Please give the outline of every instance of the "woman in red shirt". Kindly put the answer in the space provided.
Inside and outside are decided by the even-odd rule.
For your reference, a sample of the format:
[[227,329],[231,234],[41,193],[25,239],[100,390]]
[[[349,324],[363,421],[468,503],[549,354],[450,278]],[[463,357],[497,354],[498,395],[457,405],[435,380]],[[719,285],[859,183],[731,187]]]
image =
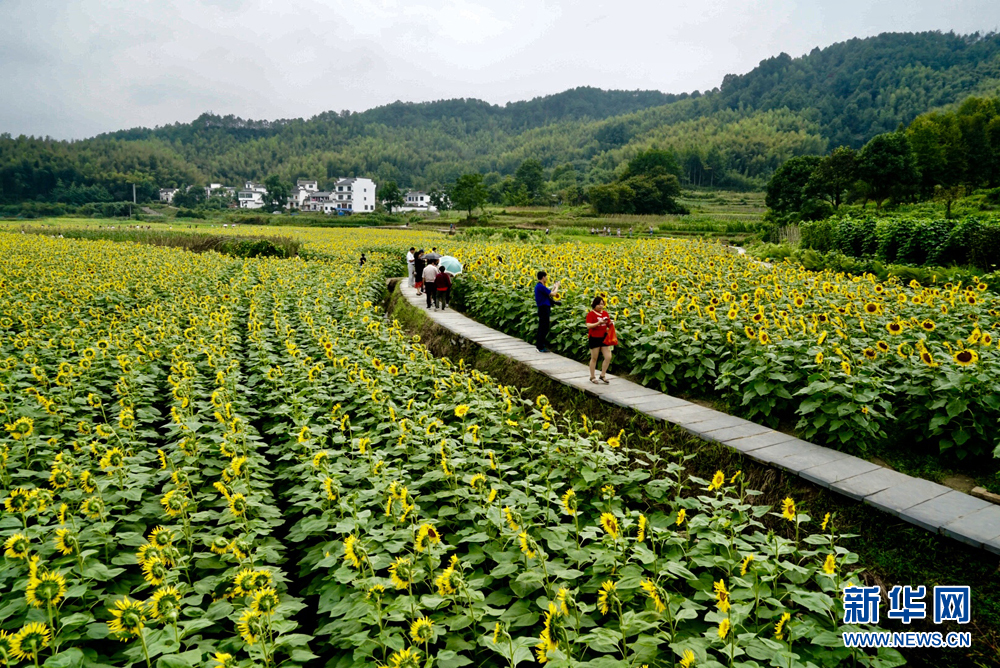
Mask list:
[[604,343],[611,320],[610,315],[605,308],[604,298],[596,295],[592,302],[592,310],[586,315],[586,325],[588,329],[589,345],[591,355],[589,367],[590,371],[590,382],[595,384],[599,383],[595,377],[595,372],[599,353],[603,353],[603,363],[600,377],[600,381],[610,384],[606,376],[612,357],[611,347]]

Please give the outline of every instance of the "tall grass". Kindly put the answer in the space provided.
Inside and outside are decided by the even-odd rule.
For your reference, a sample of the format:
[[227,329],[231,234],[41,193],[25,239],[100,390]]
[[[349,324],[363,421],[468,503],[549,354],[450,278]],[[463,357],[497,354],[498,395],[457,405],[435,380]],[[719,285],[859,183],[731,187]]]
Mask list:
[[128,242],[160,246],[182,248],[198,253],[212,251],[240,257],[258,257],[262,256],[285,257],[299,256],[302,243],[288,236],[264,236],[211,234],[200,232],[189,232],[154,229],[147,230],[130,228],[113,229],[101,228],[66,228],[47,226],[24,226],[20,228],[21,233],[87,240],[107,240],[117,242]]

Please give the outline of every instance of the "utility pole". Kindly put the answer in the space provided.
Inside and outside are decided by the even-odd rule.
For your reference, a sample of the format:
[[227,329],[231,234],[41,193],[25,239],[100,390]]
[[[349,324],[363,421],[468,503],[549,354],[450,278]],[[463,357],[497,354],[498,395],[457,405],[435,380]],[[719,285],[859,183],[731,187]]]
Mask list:
[[133,188],[133,204],[136,204],[136,184],[134,183],[132,184]]

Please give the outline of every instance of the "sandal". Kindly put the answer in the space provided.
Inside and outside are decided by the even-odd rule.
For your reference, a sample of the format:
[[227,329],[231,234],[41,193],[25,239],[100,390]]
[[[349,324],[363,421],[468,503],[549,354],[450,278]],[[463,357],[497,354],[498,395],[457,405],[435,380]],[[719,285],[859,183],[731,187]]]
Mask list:
[[594,378],[589,378],[590,382],[594,384],[598,384],[598,381]]
[[610,381],[606,378],[607,377],[602,375],[600,378],[601,381],[606,384],[610,384]]

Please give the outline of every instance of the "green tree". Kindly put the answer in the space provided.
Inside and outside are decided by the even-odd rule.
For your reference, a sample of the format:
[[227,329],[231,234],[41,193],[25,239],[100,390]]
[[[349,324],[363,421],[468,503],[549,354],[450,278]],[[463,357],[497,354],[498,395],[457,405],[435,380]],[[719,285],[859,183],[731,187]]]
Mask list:
[[389,180],[377,188],[377,196],[379,200],[391,215],[393,208],[402,207],[405,202],[404,195],[395,181]]
[[517,194],[517,205],[536,204],[540,202],[544,194],[544,168],[537,159],[530,158],[523,161],[517,169],[514,176],[514,187]]
[[483,175],[476,173],[461,175],[456,181],[451,193],[451,199],[455,206],[468,212],[468,217],[472,218],[473,209],[482,207],[487,199],[487,191],[483,183]]
[[801,212],[806,201],[811,198],[806,194],[806,186],[823,159],[818,156],[801,156],[790,159],[775,171],[767,186],[765,200],[766,206],[779,215],[797,214]]
[[918,189],[920,182],[920,175],[916,165],[916,161],[905,133],[901,132],[878,134],[864,146],[858,156],[859,177],[868,185],[871,198],[875,201],[877,210],[889,198],[900,200],[911,195]]
[[849,147],[841,146],[822,159],[816,166],[806,183],[804,192],[806,196],[825,200],[838,210],[845,194],[858,178],[857,163],[857,153]]
[[680,164],[675,154],[671,151],[653,148],[639,153],[628,162],[622,178],[626,179],[635,176],[656,176],[666,174],[674,175],[678,180],[682,174]]
[[446,191],[433,188],[428,193],[431,205],[435,207],[439,210],[449,210],[451,207],[451,201]]
[[172,202],[174,207],[193,209],[204,203],[206,199],[205,189],[200,186],[188,186],[190,187],[180,189],[174,195]]
[[266,191],[262,198],[264,207],[273,210],[281,210],[285,208],[291,191],[291,185],[282,181],[280,177],[276,175],[272,175],[265,179],[264,184]]

